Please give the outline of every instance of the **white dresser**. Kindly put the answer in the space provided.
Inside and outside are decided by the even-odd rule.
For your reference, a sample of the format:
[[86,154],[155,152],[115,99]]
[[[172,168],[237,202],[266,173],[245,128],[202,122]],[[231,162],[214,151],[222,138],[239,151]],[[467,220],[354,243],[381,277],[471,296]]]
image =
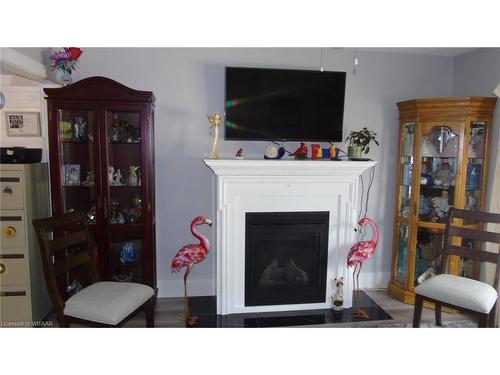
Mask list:
[[49,187],[48,167],[46,163],[34,164],[0,164],[0,171],[0,282],[0,327],[17,327],[37,325],[32,323],[40,321],[51,311],[52,305],[46,287],[38,242],[32,223],[33,219],[46,217],[50,216]]

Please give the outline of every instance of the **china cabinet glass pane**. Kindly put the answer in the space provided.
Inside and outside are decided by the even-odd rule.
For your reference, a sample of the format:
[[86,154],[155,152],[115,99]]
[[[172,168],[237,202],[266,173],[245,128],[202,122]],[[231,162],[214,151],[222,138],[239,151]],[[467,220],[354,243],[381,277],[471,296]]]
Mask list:
[[141,171],[140,167],[141,163],[141,145],[140,112],[119,112],[109,111],[107,120],[108,127],[107,131],[108,137],[108,184],[110,188],[110,211],[109,220],[111,224],[137,224],[141,222],[142,218]]
[[59,127],[59,138],[61,154],[61,164],[60,168],[62,187],[62,205],[64,212],[68,212],[80,210],[87,214],[90,223],[95,224],[95,200],[96,196],[94,174],[94,127],[93,120],[94,116],[93,111],[89,110],[75,109],[60,109],[58,115]]
[[483,167],[485,148],[486,126],[486,122],[472,122],[470,130],[470,138],[468,146],[468,151],[465,199],[465,209],[470,210],[480,210],[481,193],[483,176]]
[[407,272],[408,250],[408,224],[400,224],[398,228],[398,243],[396,263],[396,279],[400,282],[404,284],[406,279]]
[[455,186],[455,181],[457,169],[457,161],[459,140],[459,136],[446,126],[435,126],[428,132],[423,135],[423,140],[421,148],[421,156],[420,160],[421,166],[419,208],[419,220],[423,221],[444,223],[449,207],[454,206]]
[[141,283],[144,279],[143,274],[143,266],[142,262],[143,258],[142,249],[143,242],[141,233],[125,232],[113,232],[111,240],[111,250],[110,254],[111,258],[111,271],[112,279],[116,281],[129,282],[137,282]]
[[[460,276],[475,279],[479,279],[480,269],[480,263],[471,259],[464,257],[460,257],[460,265],[459,274]],[[462,241],[461,246],[465,247],[474,248],[480,248],[481,246],[480,242],[470,239],[463,238]]]
[[412,186],[411,185],[412,181],[413,161],[414,163],[413,155],[415,124],[412,122],[403,124],[403,140],[401,160],[400,159],[402,173],[401,174],[401,178],[399,190],[399,215],[404,218],[409,218],[410,212],[410,202],[412,190]]
[[443,235],[443,230],[430,228],[418,228],[417,235],[415,271],[414,285],[418,285],[417,278],[431,267],[435,269],[442,251]]

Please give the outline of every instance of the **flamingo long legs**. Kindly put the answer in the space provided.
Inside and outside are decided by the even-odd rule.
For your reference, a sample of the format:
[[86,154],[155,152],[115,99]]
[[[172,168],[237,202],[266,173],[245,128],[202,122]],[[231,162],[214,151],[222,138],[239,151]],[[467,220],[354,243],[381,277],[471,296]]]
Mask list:
[[190,316],[188,300],[187,289],[187,278],[192,268],[192,264],[191,266],[187,267],[184,277],[184,289],[185,293],[184,300],[184,311],[185,309],[184,317],[185,323],[191,326],[195,325],[197,320],[198,320],[198,316],[194,316],[192,317]]
[[[359,285],[359,274],[360,274],[363,263],[362,261],[354,266],[353,276],[354,300],[354,307],[358,307]],[[365,311],[359,308],[354,312],[352,313],[353,317],[365,319],[369,319],[369,314]],[[357,273],[356,275],[356,271],[357,269]]]

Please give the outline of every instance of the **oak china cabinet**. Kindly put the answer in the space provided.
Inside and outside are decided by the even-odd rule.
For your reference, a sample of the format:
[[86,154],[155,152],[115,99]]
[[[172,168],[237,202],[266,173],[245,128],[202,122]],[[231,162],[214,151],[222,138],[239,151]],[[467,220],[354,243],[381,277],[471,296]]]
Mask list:
[[[388,286],[390,293],[405,303],[414,303],[414,289],[423,279],[427,270],[436,266],[440,259],[446,215],[451,206],[471,210],[485,210],[489,152],[491,146],[492,120],[496,99],[492,97],[459,97],[410,100],[398,103],[400,119],[398,169],[396,197],[391,281]],[[452,256],[447,266],[450,273],[472,278],[479,278],[479,267],[472,260]],[[473,244],[472,240],[465,239],[456,245],[469,246]],[[473,225],[464,221],[464,225]]]
[[[129,281],[147,284],[156,290],[155,233],[154,107],[155,98],[152,92],[134,90],[110,79],[102,77],[89,77],[66,87],[46,89],[49,109],[49,137],[51,180],[51,202],[54,215],[77,210],[85,213],[96,243],[98,268],[103,280]],[[79,286],[72,275],[66,275],[62,282],[69,286],[69,292]]]

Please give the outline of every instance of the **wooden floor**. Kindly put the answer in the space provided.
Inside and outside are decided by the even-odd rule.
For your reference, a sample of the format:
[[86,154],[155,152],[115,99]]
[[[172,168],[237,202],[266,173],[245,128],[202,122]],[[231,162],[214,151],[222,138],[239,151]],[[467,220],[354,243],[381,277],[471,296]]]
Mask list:
[[[349,323],[327,324],[313,326],[327,328],[331,327],[335,328],[358,327],[378,327],[386,325],[391,326],[400,324],[411,326],[413,315],[413,305],[404,304],[393,297],[385,290],[379,289],[375,290],[365,289],[364,291],[394,319],[392,320]],[[176,327],[180,328],[185,327],[183,320],[183,298],[165,298],[163,299],[158,299],[155,314],[155,327]],[[449,322],[466,321],[473,322],[469,315],[461,314],[453,314],[442,312],[442,319],[443,323]],[[144,313],[141,312],[127,323],[124,327],[145,327],[145,320]],[[432,326],[434,322],[434,310],[424,309],[422,315],[422,326],[428,325]],[[308,327],[314,327],[308,324]]]

